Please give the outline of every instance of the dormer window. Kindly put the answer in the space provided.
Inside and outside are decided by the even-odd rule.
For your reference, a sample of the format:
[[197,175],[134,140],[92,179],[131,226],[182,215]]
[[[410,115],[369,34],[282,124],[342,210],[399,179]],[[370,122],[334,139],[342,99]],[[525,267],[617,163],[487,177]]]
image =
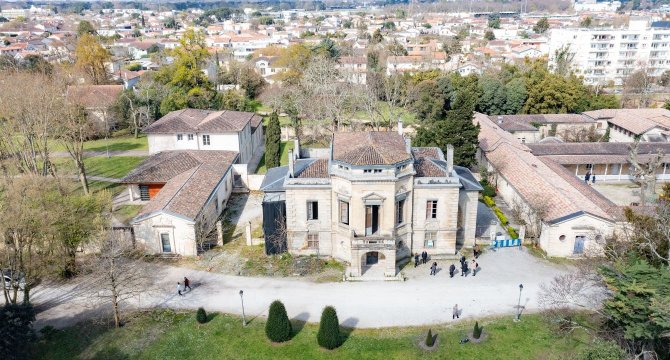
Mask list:
[[374,169],[374,171],[372,172],[377,173],[382,173],[382,170],[380,169]]
[[363,172],[366,173],[372,173],[372,169],[364,169]]

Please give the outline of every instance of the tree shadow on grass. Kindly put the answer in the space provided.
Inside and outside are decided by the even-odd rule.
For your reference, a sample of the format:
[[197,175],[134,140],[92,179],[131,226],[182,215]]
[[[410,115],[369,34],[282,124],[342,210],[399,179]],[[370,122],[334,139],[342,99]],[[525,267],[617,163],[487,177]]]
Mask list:
[[292,328],[292,332],[291,337],[293,338],[297,336],[304,327],[307,321],[306,321],[309,317],[309,313],[305,312],[302,312],[294,317],[291,321]]
[[210,322],[220,314],[217,312],[212,312],[207,314],[207,319],[205,323],[209,323]]
[[130,359],[129,355],[128,355],[116,347],[110,347],[99,351],[90,359],[95,360],[108,360],[112,359],[117,360],[125,360]]
[[340,342],[340,346],[346,342],[354,331],[355,327],[358,323],[360,321],[356,318],[348,318],[341,323],[340,330],[341,341]]

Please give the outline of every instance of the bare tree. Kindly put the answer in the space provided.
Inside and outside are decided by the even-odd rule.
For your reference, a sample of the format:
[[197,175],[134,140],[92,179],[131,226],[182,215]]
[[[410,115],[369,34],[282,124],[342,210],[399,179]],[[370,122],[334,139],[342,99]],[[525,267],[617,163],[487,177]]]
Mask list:
[[59,124],[59,128],[56,136],[63,142],[67,151],[74,161],[78,172],[79,179],[81,183],[83,191],[87,196],[89,193],[89,188],[84,160],[84,146],[85,142],[93,138],[97,132],[95,127],[88,117],[87,117],[83,108],[77,106],[69,105],[63,115],[62,120]]
[[148,264],[141,260],[142,252],[134,247],[132,243],[124,239],[117,233],[109,229],[103,229],[101,233],[98,251],[89,263],[89,267],[92,271],[91,282],[95,288],[94,296],[110,302],[114,322],[116,327],[120,327],[123,322],[123,305],[130,300],[151,291]]
[[531,238],[534,244],[538,244],[542,232],[543,224],[543,218],[546,216],[548,209],[547,205],[543,203],[539,203],[535,204],[531,207],[527,206],[516,200],[512,203],[512,215],[515,221],[520,225],[526,225],[526,238]]
[[661,150],[645,163],[639,158],[639,141],[636,141],[629,146],[629,156],[628,160],[630,164],[630,170],[635,182],[640,186],[640,205],[645,206],[647,198],[647,193],[655,194],[656,178],[656,173],[663,160],[663,154]]
[[[623,95],[622,104],[626,105],[629,107],[637,106],[637,108],[645,108],[650,106],[652,102],[651,92],[651,88],[654,82],[654,78],[649,73],[646,67],[642,66],[640,69],[628,75],[625,79],[623,85]],[[639,98],[637,102],[633,99],[635,97]]]

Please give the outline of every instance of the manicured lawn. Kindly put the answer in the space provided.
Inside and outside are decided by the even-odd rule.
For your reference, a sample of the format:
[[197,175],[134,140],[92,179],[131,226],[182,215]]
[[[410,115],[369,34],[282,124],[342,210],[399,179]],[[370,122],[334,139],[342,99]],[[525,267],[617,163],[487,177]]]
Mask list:
[[[94,176],[98,176],[121,179],[141,163],[146,157],[124,157],[120,156],[116,157],[102,157],[90,157],[84,159],[87,175]],[[57,158],[53,160],[59,172],[63,174],[70,174],[75,175],[77,174],[74,162],[71,158]]]
[[439,344],[435,352],[428,352],[418,347],[417,343],[424,338],[428,327],[353,330],[343,329],[343,345],[332,351],[321,350],[316,341],[317,325],[294,322],[294,338],[287,343],[273,346],[267,339],[264,332],[264,319],[252,318],[248,327],[242,327],[240,317],[223,314],[209,314],[210,321],[202,326],[196,326],[194,312],[176,314],[168,310],[158,310],[129,317],[125,327],[114,329],[91,322],[84,323],[52,333],[35,344],[31,358],[38,359],[288,359],[513,359],[565,359],[574,358],[574,354],[589,345],[590,337],[579,330],[568,335],[557,335],[541,317],[536,315],[526,315],[520,323],[514,323],[510,317],[479,321],[489,338],[481,343],[459,344],[459,339],[466,337],[473,324],[466,321],[454,326],[432,326],[433,333],[438,334]]
[[[108,146],[110,151],[144,150],[148,150],[148,144],[146,135],[141,135],[137,138],[131,135],[132,136],[115,137],[107,139],[101,139],[89,141],[84,144],[85,151],[106,151]],[[66,150],[62,143],[54,141],[50,145],[51,151],[66,151]]]
[[[403,122],[404,127],[405,126],[414,124],[416,121],[415,115],[406,109],[402,108],[395,108],[394,113],[398,113]],[[380,112],[384,115],[382,116],[376,115],[375,117],[377,121],[382,121],[382,119],[387,119],[392,118],[391,113],[392,107],[386,102],[380,102]],[[354,118],[360,120],[369,121],[370,117],[369,113],[365,111],[360,111],[355,114]],[[394,127],[397,123],[397,119],[393,119],[392,123]],[[388,125],[385,123],[381,125]]]
[[[291,139],[291,141],[282,141],[281,146],[281,156],[280,165],[288,165],[288,151],[294,149],[294,143]],[[256,171],[257,174],[264,174],[267,172],[267,168],[265,164],[265,154],[260,161],[258,167]]]

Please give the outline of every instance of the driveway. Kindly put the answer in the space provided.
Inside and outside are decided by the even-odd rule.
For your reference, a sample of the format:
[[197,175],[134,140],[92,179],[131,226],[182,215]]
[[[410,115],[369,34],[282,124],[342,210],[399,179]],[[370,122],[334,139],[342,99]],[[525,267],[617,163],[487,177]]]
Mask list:
[[[336,307],[340,321],[347,326],[367,328],[433,324],[451,322],[451,309],[457,302],[462,310],[461,320],[496,315],[511,315],[515,313],[519,294],[519,283],[524,285],[521,302],[527,312],[539,309],[537,301],[540,284],[548,282],[557,274],[567,272],[567,268],[542,261],[517,248],[486,252],[478,260],[481,270],[476,276],[448,278],[448,262],[439,263],[440,270],[436,276],[428,276],[428,264],[415,269],[412,264],[404,271],[410,280],[404,282],[313,283],[298,279],[255,278],[224,275],[156,264],[151,280],[160,290],[131,301],[133,307],[165,307],[179,309],[195,309],[201,306],[207,310],[241,314],[240,290],[244,290],[244,305],[248,319],[266,315],[269,304],[276,299],[283,300],[290,317],[318,323],[323,306],[332,305]],[[37,328],[46,325],[67,326],[94,314],[99,314],[100,304],[94,301],[85,284],[80,282],[53,287],[43,286],[33,289],[33,302],[44,310],[37,315]],[[183,296],[176,295],[176,282],[182,280],[184,276],[188,276],[195,288]]]

